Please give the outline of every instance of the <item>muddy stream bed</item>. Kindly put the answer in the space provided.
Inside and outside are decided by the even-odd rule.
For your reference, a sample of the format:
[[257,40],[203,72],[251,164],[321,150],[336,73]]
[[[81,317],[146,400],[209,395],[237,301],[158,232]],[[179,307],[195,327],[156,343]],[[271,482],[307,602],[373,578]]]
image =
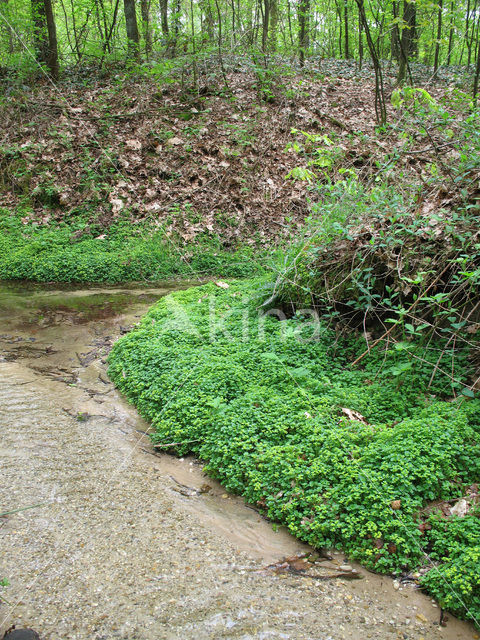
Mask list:
[[113,342],[136,322],[154,301],[180,285],[168,284],[154,288],[125,287],[115,288],[63,289],[0,283],[0,513],[11,512],[0,517],[0,579],[7,578],[10,584],[0,589],[0,636],[12,625],[35,628],[44,640],[136,640],[233,638],[339,640],[347,637],[410,640],[479,638],[472,626],[448,616],[445,626],[440,626],[440,609],[409,582],[400,583],[368,572],[337,553],[315,554],[280,528],[276,530],[258,513],[203,474],[201,462],[192,458],[178,459],[155,452],[147,436],[148,426],[114,389],[106,374],[106,357]]

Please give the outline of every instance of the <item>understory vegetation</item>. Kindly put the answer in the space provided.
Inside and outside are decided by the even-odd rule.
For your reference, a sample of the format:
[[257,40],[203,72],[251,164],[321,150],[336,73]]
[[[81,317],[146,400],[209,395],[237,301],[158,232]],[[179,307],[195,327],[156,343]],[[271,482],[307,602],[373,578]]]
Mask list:
[[420,571],[419,583],[446,608],[477,623],[480,615],[480,513],[478,483],[480,479],[479,320],[480,246],[478,191],[480,149],[479,118],[466,95],[457,90],[437,95],[405,88],[391,95],[398,116],[396,123],[368,134],[307,126],[291,128],[285,151],[296,160],[284,179],[305,189],[310,212],[302,227],[285,242],[262,279],[212,284],[166,297],[144,319],[138,328],[115,344],[110,360],[110,377],[155,428],[154,441],[163,449],[183,455],[191,452],[206,462],[205,470],[277,522],[284,523],[294,535],[316,547],[337,546],[375,571],[400,574]]
[[[110,356],[109,375],[118,387],[155,428],[154,442],[177,454],[193,453],[206,462],[206,471],[277,522],[284,523],[295,536],[318,547],[337,546],[375,571],[399,573],[419,568],[426,569],[421,582],[443,605],[457,614],[475,619],[480,613],[480,549],[478,491],[480,472],[480,403],[477,399],[443,397],[451,381],[440,372],[430,385],[431,367],[419,367],[394,377],[388,372],[403,363],[403,353],[380,343],[358,369],[351,366],[366,344],[360,336],[340,337],[331,329],[299,313],[282,321],[272,315],[259,313],[259,306],[267,294],[268,282],[258,280],[210,284],[169,295],[150,310],[137,328],[116,343]],[[467,513],[455,515],[449,510],[463,498]]]
[[251,251],[248,247],[229,252],[224,250],[218,242],[210,241],[179,249],[175,243],[167,241],[163,232],[145,225],[132,231],[131,224],[125,221],[114,224],[100,234],[97,230],[90,228],[85,231],[85,223],[75,224],[68,223],[40,226],[34,223],[24,224],[21,220],[4,209],[0,209],[0,280],[29,280],[37,282],[94,282],[117,283],[129,281],[157,281],[178,277],[196,280],[219,273],[234,277],[249,276],[262,269],[250,260]]

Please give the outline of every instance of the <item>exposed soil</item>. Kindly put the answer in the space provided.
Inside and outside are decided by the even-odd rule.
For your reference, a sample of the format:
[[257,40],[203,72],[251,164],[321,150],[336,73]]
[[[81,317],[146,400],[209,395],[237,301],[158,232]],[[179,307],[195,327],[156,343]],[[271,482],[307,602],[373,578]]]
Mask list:
[[440,609],[413,587],[413,579],[398,585],[388,577],[372,575],[337,553],[314,554],[280,528],[277,532],[255,511],[203,474],[201,463],[193,459],[179,460],[155,453],[145,433],[149,428],[115,392],[105,373],[105,357],[113,341],[142,315],[151,301],[171,290],[171,286],[149,290],[132,288],[61,291],[9,286],[0,292],[1,359],[0,366],[0,398],[2,482],[0,488],[1,512],[20,510],[0,518],[1,561],[0,576],[9,578],[10,586],[0,590],[0,597],[9,600],[0,604],[0,634],[12,624],[37,629],[44,640],[158,639],[277,638],[332,640],[351,638],[448,640],[478,638],[471,626],[451,618],[440,628]]

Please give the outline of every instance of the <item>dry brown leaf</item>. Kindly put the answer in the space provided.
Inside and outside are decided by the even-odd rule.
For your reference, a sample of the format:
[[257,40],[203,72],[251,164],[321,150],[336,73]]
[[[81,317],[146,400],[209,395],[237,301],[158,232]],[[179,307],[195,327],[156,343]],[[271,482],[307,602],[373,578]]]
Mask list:
[[353,420],[361,422],[365,424],[368,424],[367,420],[358,412],[357,411],[346,408],[342,408],[342,413],[346,416],[351,420]]
[[142,143],[137,139],[128,139],[130,140],[126,140],[125,144],[129,149],[134,150],[141,150],[142,148]]

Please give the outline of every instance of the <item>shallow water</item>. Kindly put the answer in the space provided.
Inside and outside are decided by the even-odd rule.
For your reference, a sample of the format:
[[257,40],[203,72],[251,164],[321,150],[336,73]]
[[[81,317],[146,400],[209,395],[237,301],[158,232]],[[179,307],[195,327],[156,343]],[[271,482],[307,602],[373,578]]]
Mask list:
[[[246,555],[253,562],[248,571],[260,572],[259,592],[264,597],[278,588],[272,581],[278,580],[277,571],[266,569],[267,565],[280,564],[284,558],[312,552],[281,527],[277,530],[238,497],[227,494],[219,484],[205,476],[200,462],[192,458],[178,459],[154,452],[147,434],[149,427],[115,390],[106,375],[106,357],[114,341],[133,326],[152,304],[162,296],[195,283],[164,283],[150,288],[139,286],[77,288],[0,283],[0,406],[4,405],[0,454],[10,471],[3,483],[4,494],[0,498],[5,510],[33,502],[35,490],[42,497],[42,481],[47,485],[52,474],[58,474],[58,487],[50,490],[61,493],[63,484],[74,483],[70,489],[75,496],[75,479],[62,480],[62,472],[75,467],[75,455],[69,460],[69,451],[78,441],[80,450],[98,445],[102,452],[100,469],[93,453],[88,457],[89,477],[97,488],[102,486],[101,473],[115,473],[116,459],[128,452],[130,463],[137,466],[134,484],[125,486],[125,509],[135,512],[137,495],[141,492],[143,468],[153,469],[157,483],[154,490],[171,504],[164,513],[172,509],[193,526],[212,532],[213,547],[198,546],[195,550],[196,558],[218,563],[232,552]],[[375,615],[369,633],[371,638],[472,638],[475,634],[470,626],[451,618],[446,628],[438,628],[439,609],[418,591],[406,586],[396,590],[389,578],[373,575],[353,565],[363,579],[348,583],[349,571],[340,574],[341,587],[332,581],[328,597],[342,599],[340,610],[328,614],[337,617],[339,629],[331,634],[332,638],[364,638],[359,622],[350,617],[350,629],[345,623],[344,602],[352,611],[356,607]],[[69,518],[58,522],[33,509],[26,520],[26,514],[12,515],[5,528],[13,536],[4,545],[12,544],[11,557],[17,544],[16,525],[27,539],[25,549],[19,549],[19,558],[29,555],[30,544],[43,555],[41,540],[31,543],[28,539],[29,527],[60,528],[60,540],[75,536],[75,523]],[[341,554],[331,553],[330,559],[320,558],[309,569],[313,580],[334,579],[345,559]],[[159,548],[169,547],[173,558],[180,552],[173,547],[182,534],[175,520],[163,530],[164,537],[154,540]],[[264,636],[298,638],[317,637],[309,635],[310,613],[314,622],[317,615],[307,601],[294,603],[300,615],[305,617],[305,628],[291,635]],[[52,576],[54,610],[61,617],[61,601],[71,616],[76,606],[63,596],[69,589]],[[145,615],[144,626],[133,636],[131,631],[97,637],[153,638],[169,636],[149,632],[150,619]],[[44,458],[46,467],[58,453],[59,445],[64,452],[49,472],[34,466]],[[203,590],[200,601],[212,593],[207,578],[200,573],[197,580]],[[12,608],[0,622],[0,629],[18,621]],[[0,575],[12,575],[11,560],[2,556]],[[285,577],[302,590],[304,578],[293,575],[288,566]],[[96,637],[78,622],[78,634],[68,633],[71,638]],[[52,638],[65,637],[65,631],[56,636],[52,626],[55,620],[42,622]],[[113,566],[108,582],[119,581],[117,592],[125,588],[125,578],[116,578]],[[38,486],[25,496],[21,484],[31,488],[31,477],[38,477]],[[144,554],[144,564],[129,571],[142,573],[153,562]],[[35,616],[35,605],[26,603],[22,618]],[[99,572],[96,557],[85,561],[91,573]],[[23,578],[11,587],[14,596],[26,587]],[[229,637],[207,629],[201,638]],[[29,419],[41,430],[27,437]],[[115,603],[111,598],[112,614],[105,614],[104,622],[116,617]],[[32,602],[42,607],[40,595],[32,590]],[[146,545],[152,525],[138,538]],[[58,445],[54,439],[65,429],[64,444]],[[173,601],[180,596],[172,585],[169,594]],[[241,595],[246,598],[241,577],[237,575]],[[23,436],[16,432],[17,424],[23,423]],[[409,621],[397,627],[398,615]],[[405,629],[408,635],[398,636],[398,628]],[[18,494],[17,502],[9,503],[10,496]],[[9,479],[19,485],[8,488]],[[79,492],[85,490],[81,481],[78,487]],[[183,637],[198,637],[194,632]],[[145,475],[145,484],[153,481]]]

